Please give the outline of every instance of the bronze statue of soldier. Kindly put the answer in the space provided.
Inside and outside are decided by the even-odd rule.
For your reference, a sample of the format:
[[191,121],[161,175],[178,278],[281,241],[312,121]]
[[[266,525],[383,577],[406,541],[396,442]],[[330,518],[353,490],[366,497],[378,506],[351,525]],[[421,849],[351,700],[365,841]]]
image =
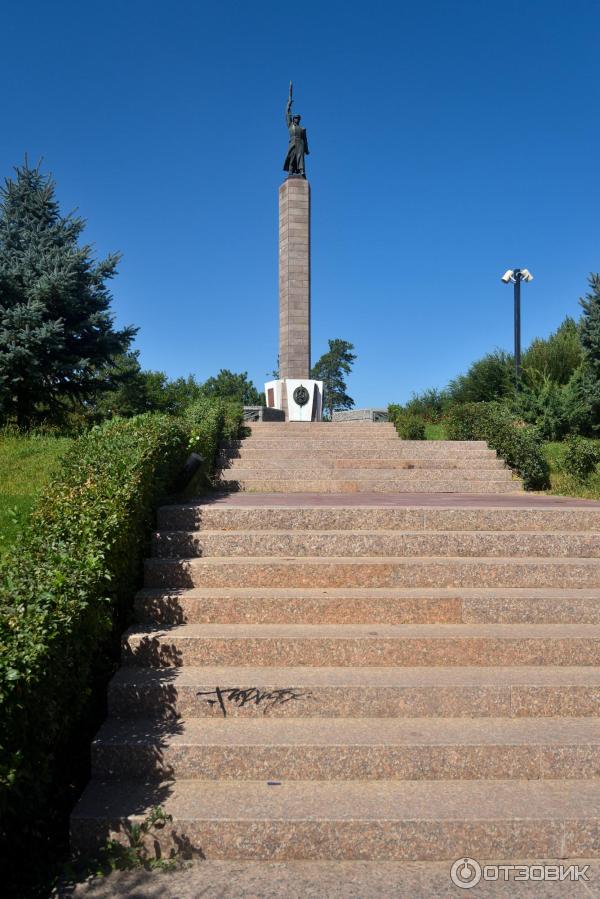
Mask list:
[[300,126],[301,116],[297,114],[292,116],[291,110],[293,102],[292,90],[293,90],[292,82],[290,82],[289,96],[286,108],[286,123],[289,133],[289,144],[283,168],[291,176],[296,176],[305,177],[305,156],[309,154],[306,129]]

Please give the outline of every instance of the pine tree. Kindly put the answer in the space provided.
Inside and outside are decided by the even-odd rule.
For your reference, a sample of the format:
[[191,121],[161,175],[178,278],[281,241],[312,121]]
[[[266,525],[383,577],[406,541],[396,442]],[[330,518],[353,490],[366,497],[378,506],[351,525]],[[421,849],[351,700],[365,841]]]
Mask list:
[[345,378],[351,371],[353,363],[357,357],[353,352],[354,348],[353,344],[341,339],[329,339],[329,351],[322,355],[312,369],[311,376],[314,380],[323,380],[324,404],[328,419],[332,419],[333,411],[349,409],[354,406],[354,401],[346,392],[347,388]]
[[73,215],[62,216],[55,195],[55,184],[50,176],[42,174],[39,166],[30,169],[27,161],[17,168],[15,179],[7,179],[0,191],[0,417],[13,418],[23,427],[40,415],[52,419],[66,401],[83,400],[97,392],[106,382],[103,372],[114,356],[126,351],[137,329],[130,327],[115,331],[110,310],[111,296],[105,283],[115,275],[119,254],[112,254],[99,263],[93,259],[91,246],[78,244],[86,221]]

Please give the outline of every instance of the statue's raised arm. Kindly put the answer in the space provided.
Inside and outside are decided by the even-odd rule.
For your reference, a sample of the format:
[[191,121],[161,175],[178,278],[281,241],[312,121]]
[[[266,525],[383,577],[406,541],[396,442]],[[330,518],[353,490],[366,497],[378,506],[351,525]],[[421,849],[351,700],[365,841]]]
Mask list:
[[291,110],[293,102],[293,86],[292,81],[290,81],[288,102],[286,108],[286,124],[289,129],[292,120],[291,117]]

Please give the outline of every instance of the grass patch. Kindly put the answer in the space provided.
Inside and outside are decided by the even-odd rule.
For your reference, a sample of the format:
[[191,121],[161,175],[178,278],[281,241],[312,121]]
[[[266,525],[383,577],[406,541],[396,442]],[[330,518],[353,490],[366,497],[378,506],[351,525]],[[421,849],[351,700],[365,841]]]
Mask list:
[[[548,492],[555,495],[572,496],[600,500],[600,467],[582,483],[560,470],[561,462],[567,447],[567,443],[555,442],[549,442],[544,445],[544,452],[550,467],[550,474],[551,486]],[[595,442],[600,445],[600,441]]]
[[447,438],[444,423],[427,423],[425,427],[426,440],[446,440]]
[[58,460],[73,441],[69,438],[43,435],[20,435],[0,432],[0,555],[14,542],[17,534],[25,522],[40,490],[44,486],[50,475],[57,467]]

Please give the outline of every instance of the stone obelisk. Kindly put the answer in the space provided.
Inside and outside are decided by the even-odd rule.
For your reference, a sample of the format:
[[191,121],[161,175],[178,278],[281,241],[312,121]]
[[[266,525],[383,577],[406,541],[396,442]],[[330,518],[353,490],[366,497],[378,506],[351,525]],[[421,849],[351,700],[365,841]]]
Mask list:
[[310,379],[311,361],[311,273],[310,240],[311,202],[310,186],[305,176],[305,158],[309,153],[306,129],[300,125],[301,116],[292,112],[293,97],[291,81],[285,119],[289,134],[289,143],[283,169],[289,175],[279,188],[279,378],[264,384],[268,409],[282,410],[287,421],[321,421],[323,382]]
[[281,379],[308,379],[310,375],[310,309],[311,301],[310,242],[310,184],[304,177],[290,176],[279,187],[279,375]]

